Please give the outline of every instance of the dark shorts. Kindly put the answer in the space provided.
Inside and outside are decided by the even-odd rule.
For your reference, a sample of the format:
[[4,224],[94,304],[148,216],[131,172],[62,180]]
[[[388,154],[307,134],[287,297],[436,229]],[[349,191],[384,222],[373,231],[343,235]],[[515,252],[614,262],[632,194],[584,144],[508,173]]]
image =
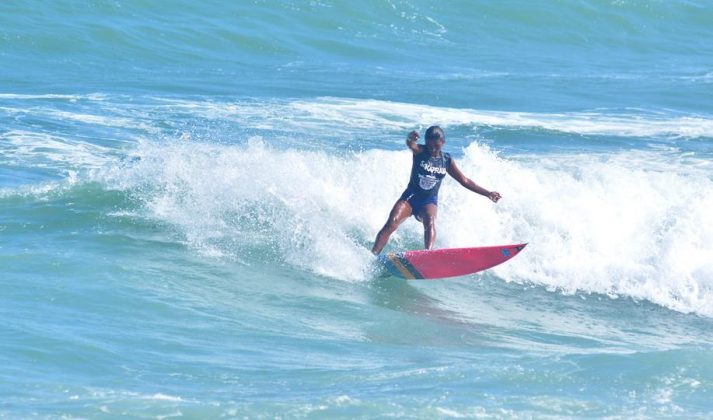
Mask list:
[[412,215],[420,222],[422,221],[421,214],[426,205],[431,204],[438,205],[438,195],[423,196],[419,196],[407,190],[402,195],[399,199],[407,201],[411,205],[412,209]]

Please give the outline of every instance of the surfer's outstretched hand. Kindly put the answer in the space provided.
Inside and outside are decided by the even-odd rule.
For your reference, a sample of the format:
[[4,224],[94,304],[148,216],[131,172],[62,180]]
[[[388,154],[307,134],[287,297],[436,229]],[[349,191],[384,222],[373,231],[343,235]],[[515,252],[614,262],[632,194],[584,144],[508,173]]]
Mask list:
[[487,197],[492,201],[495,203],[497,203],[501,198],[501,194],[495,191],[490,191]]

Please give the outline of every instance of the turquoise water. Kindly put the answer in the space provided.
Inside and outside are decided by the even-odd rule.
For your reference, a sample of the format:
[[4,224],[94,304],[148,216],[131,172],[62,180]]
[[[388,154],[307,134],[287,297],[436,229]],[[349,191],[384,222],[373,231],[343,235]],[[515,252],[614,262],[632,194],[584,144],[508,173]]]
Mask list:
[[[423,1],[164,2],[83,0],[0,2],[0,328],[0,417],[217,417],[352,418],[711,417],[713,402],[713,163],[713,4],[706,1],[433,2]],[[508,263],[483,273],[444,281],[407,282],[380,275],[368,248],[409,178],[410,156],[403,143],[406,133],[439,123],[447,132],[447,147],[468,177],[504,195],[497,206],[447,180],[441,190],[437,246],[452,247],[528,242],[528,248]],[[421,247],[422,227],[409,219],[393,237],[387,251]]]

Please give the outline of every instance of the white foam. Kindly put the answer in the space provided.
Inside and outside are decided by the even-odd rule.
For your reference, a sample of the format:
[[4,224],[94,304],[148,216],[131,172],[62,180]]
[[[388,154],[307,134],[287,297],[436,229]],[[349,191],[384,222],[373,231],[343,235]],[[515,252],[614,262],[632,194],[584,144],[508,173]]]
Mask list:
[[144,398],[152,400],[164,401],[179,402],[184,402],[183,398],[177,396],[173,396],[165,394],[159,393],[154,394],[149,396],[145,396]]
[[20,116],[25,115],[40,119],[54,121],[64,125],[75,122],[90,126],[132,129],[140,129],[152,134],[157,134],[161,131],[147,119],[142,106],[131,102],[127,103],[121,103],[122,97],[114,97],[101,94],[75,95],[62,95],[48,94],[40,95],[0,94],[0,100],[19,101],[13,106],[0,106],[0,111],[6,114]]
[[[524,241],[531,243],[518,258],[492,271],[505,280],[540,284],[567,293],[597,293],[645,299],[676,310],[713,316],[713,227],[707,215],[713,206],[713,185],[709,166],[682,166],[652,152],[501,159],[487,148],[474,143],[467,147],[458,163],[463,172],[485,187],[499,190],[504,198],[496,205],[448,180],[442,188],[439,210],[438,247],[489,245]],[[211,255],[250,259],[242,254],[253,247],[266,247],[282,261],[319,274],[352,281],[368,279],[372,258],[368,249],[406,183],[411,163],[408,151],[372,150],[338,156],[316,151],[275,150],[257,139],[242,146],[201,144],[184,141],[161,145],[142,144],[136,152],[140,159],[134,166],[101,170],[99,176],[112,187],[136,191],[152,216],[179,227],[192,247]],[[421,243],[422,227],[411,218],[392,238],[391,249],[415,248]]]
[[124,103],[124,98],[98,95],[34,95],[0,94],[0,99],[17,100],[58,99],[73,101],[84,99],[93,100],[93,112],[34,106],[30,109],[4,106],[2,110],[7,113],[30,113],[35,116],[101,126],[138,129],[157,135],[160,130],[150,121],[154,114],[169,116],[176,114],[187,114],[197,119],[238,123],[243,127],[264,130],[304,131],[342,133],[349,135],[363,130],[394,131],[410,130],[426,121],[447,126],[490,126],[548,130],[585,135],[602,135],[640,137],[673,137],[690,138],[713,137],[713,116],[636,109],[606,111],[544,113],[484,110],[433,106],[380,100],[324,97],[305,100],[270,100],[245,98],[237,101],[194,100],[158,97],[145,97],[139,106],[134,102]]
[[[531,281],[570,293],[585,291],[645,299],[684,312],[695,312],[713,316],[713,227],[704,215],[713,203],[713,183],[710,176],[701,176],[697,169],[669,165],[668,171],[660,171],[665,164],[657,154],[644,153],[592,156],[565,156],[536,161],[512,162],[502,161],[488,171],[488,160],[475,159],[482,151],[470,147],[462,164],[471,172],[483,171],[482,178],[489,179],[495,173],[508,182],[500,189],[504,197],[496,210],[485,207],[477,212],[485,219],[484,223],[472,223],[463,215],[456,223],[442,223],[444,229],[453,229],[448,236],[464,240],[469,234],[485,236],[489,242],[499,236],[514,240],[527,240],[531,245],[512,263],[494,270],[506,279]],[[493,178],[491,186],[499,182]]]
[[99,101],[104,100],[107,96],[104,94],[97,93],[81,95],[77,94],[27,94],[5,93],[0,93],[0,99],[15,100],[66,100],[70,101],[85,100]]
[[682,114],[637,110],[608,112],[604,110],[587,112],[540,113],[509,111],[497,111],[443,107],[378,100],[323,97],[307,100],[279,101],[260,101],[247,99],[235,102],[196,101],[162,98],[154,98],[169,112],[188,112],[195,116],[211,120],[224,120],[238,122],[245,127],[260,129],[279,129],[291,131],[313,130],[352,134],[360,130],[398,131],[409,130],[422,125],[424,121],[449,126],[467,125],[474,126],[493,126],[532,129],[532,128],[584,135],[604,135],[638,137],[677,137],[688,138],[713,137],[713,117],[706,115]]
[[642,115],[637,113],[625,114],[620,113],[612,114],[589,112],[567,113],[537,113],[489,111],[451,108],[373,100],[357,100],[334,98],[322,98],[316,101],[297,101],[292,103],[291,107],[302,112],[304,118],[309,117],[324,121],[340,121],[355,127],[381,127],[397,129],[408,129],[428,121],[437,122],[443,125],[482,125],[510,127],[538,128],[563,132],[591,135],[609,135],[643,137],[671,135],[685,137],[713,137],[713,119],[699,116]]
[[[131,128],[139,128],[145,130],[154,130],[152,126],[134,118],[92,114],[64,111],[53,109],[49,109],[42,112],[47,116],[60,120],[69,120],[93,125],[110,127]],[[43,113],[35,111],[36,114],[41,114]]]
[[0,134],[0,150],[3,154],[4,162],[31,168],[36,167],[59,169],[71,169],[79,167],[87,168],[98,167],[116,158],[115,154],[113,149],[78,139],[73,139],[45,133],[22,130],[11,130]]
[[[316,152],[280,151],[271,150],[259,141],[253,141],[246,147],[183,143],[166,147],[143,144],[138,152],[142,160],[134,167],[100,171],[103,180],[116,188],[138,189],[145,192],[146,204],[153,216],[181,227],[189,243],[203,252],[214,256],[235,254],[234,248],[253,245],[270,247],[289,263],[325,275],[348,279],[364,279],[371,259],[369,251],[359,242],[372,228],[359,219],[360,204],[354,193],[353,181],[359,177],[355,168],[342,158]],[[366,164],[378,167],[377,160]]]

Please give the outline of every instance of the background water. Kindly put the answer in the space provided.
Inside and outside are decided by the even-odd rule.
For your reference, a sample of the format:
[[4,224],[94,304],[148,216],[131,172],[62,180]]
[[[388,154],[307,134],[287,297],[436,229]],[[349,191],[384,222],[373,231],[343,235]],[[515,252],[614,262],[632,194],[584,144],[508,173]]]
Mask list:
[[[713,164],[713,4],[704,0],[507,2],[366,0],[362,1],[10,1],[0,7],[0,417],[393,417],[709,417],[713,411]],[[410,157],[403,143],[406,132],[440,123],[447,132],[447,147],[468,177],[504,195],[497,206],[447,180],[441,191],[438,247],[530,242],[518,258],[485,273],[444,281],[407,282],[377,275],[368,248],[409,177]],[[421,226],[409,219],[392,239],[388,251],[421,247]]]

